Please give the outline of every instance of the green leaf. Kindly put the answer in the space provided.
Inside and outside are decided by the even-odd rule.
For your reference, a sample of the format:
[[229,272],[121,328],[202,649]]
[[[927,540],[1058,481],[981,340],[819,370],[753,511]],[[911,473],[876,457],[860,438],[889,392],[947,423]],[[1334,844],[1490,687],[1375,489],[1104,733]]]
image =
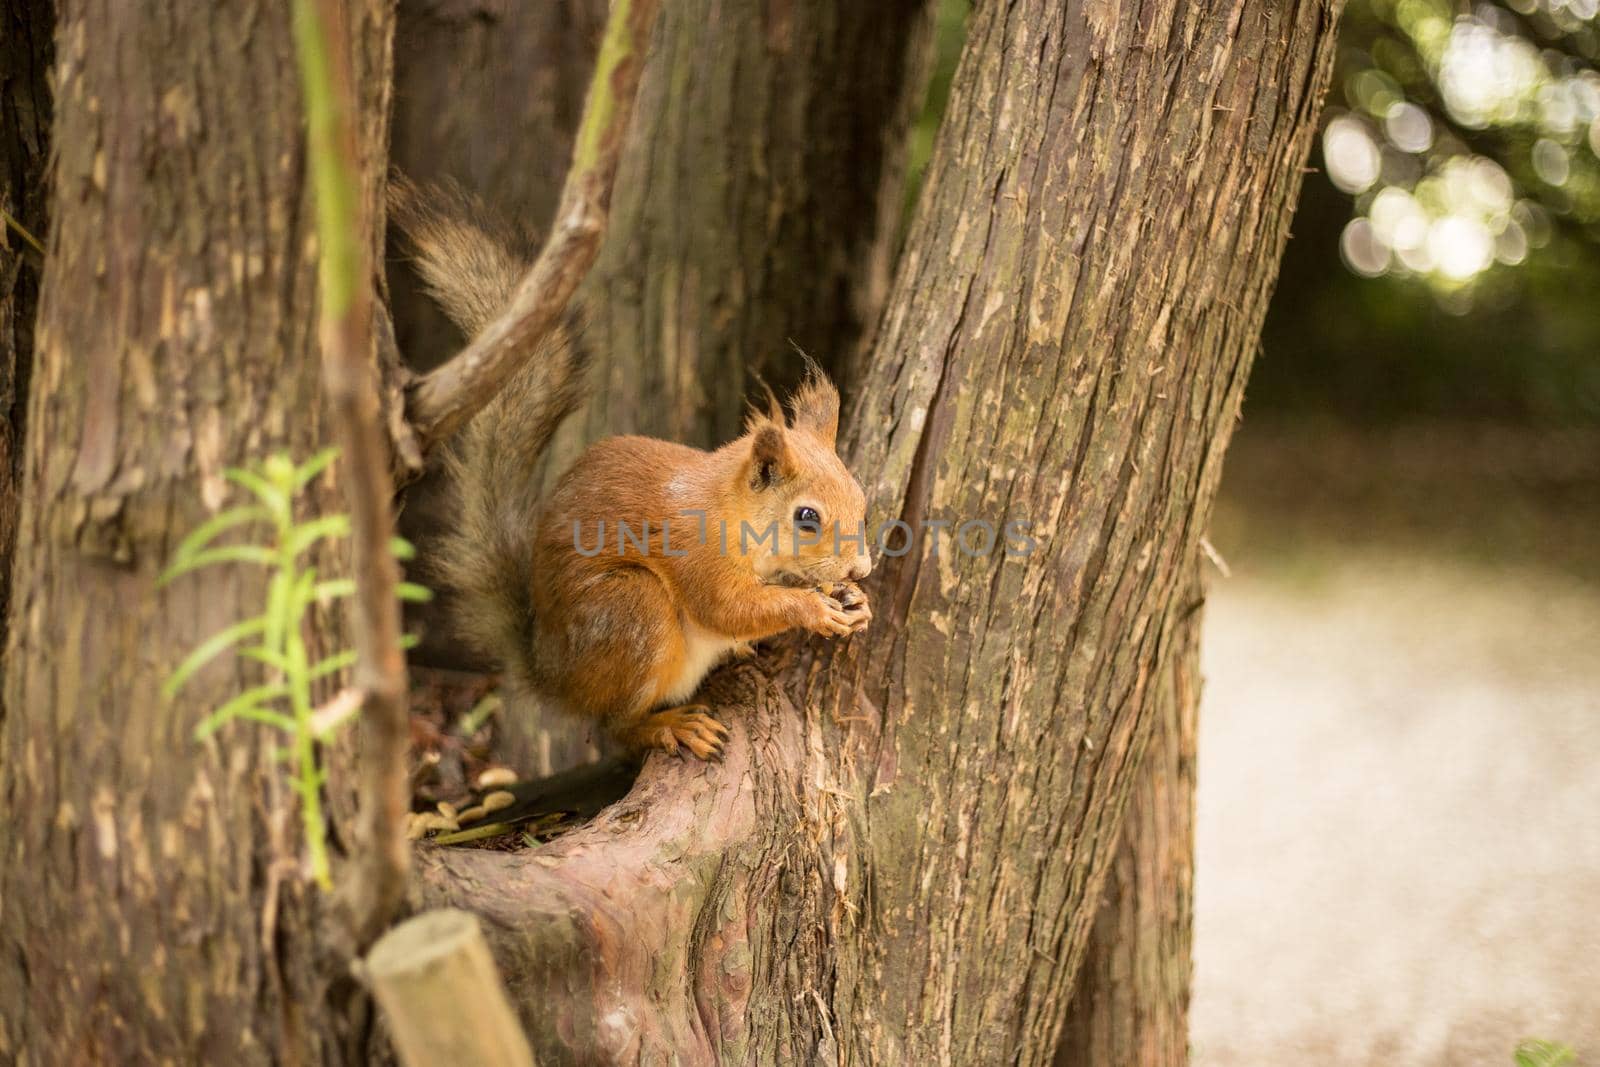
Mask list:
[[324,470],[337,458],[339,451],[337,447],[330,446],[318,452],[295,470],[293,478],[293,485],[296,490],[302,489]]
[[441,845],[459,844],[501,835],[512,830],[514,824],[506,822],[497,822],[477,826],[436,836],[432,839],[434,844]]
[[353,595],[356,587],[353,579],[343,578],[327,580],[317,583],[313,589],[313,598],[319,602],[324,602]]
[[238,650],[239,654],[262,663],[277,670],[287,673],[290,668],[289,661],[277,650],[262,645]]
[[275,518],[284,519],[289,515],[289,496],[257,472],[248,468],[232,467],[224,470],[224,477],[251,492],[269,509]]
[[408,540],[399,536],[394,536],[390,538],[389,544],[391,553],[395,559],[404,562],[416,557],[416,549]]
[[195,730],[195,740],[202,740],[236,717],[252,718],[258,721],[265,721],[282,729],[293,731],[295,723],[292,717],[260,706],[262,703],[287,695],[287,687],[282,682],[249,688],[218,708],[205,718]]
[[300,573],[293,584],[289,601],[292,611],[292,618],[297,621],[303,617],[306,609],[314,599],[317,582],[315,568],[308,568]]
[[168,569],[159,580],[159,584],[165,584],[174,574],[174,568],[181,564],[221,533],[229,529],[255,521],[266,521],[271,518],[270,513],[262,507],[251,505],[242,505],[222,511],[203,523],[182,540],[172,554],[172,561]]
[[289,535],[286,546],[292,553],[297,555],[323,538],[344,537],[350,532],[350,521],[347,515],[337,514],[321,517],[295,526]]
[[319,766],[306,767],[302,766],[302,772],[292,776],[291,781],[296,789],[301,792],[303,796],[317,793],[320,788],[327,780],[327,773]]
[[202,550],[193,554],[186,559],[172,564],[162,575],[158,581],[158,585],[163,585],[185,574],[204,567],[220,563],[241,562],[272,566],[276,561],[276,556],[270,549],[256,545],[243,544],[222,546]]
[[[328,656],[310,668],[309,678],[314,681],[355,665],[359,654],[353,649]],[[408,650],[417,646],[420,642],[420,637],[412,634],[401,634],[399,644],[402,649]]]
[[292,495],[295,472],[295,465],[287,452],[279,451],[268,456],[260,466],[261,473],[276,487],[287,495]]
[[503,707],[503,700],[497,691],[485,694],[459,722],[457,731],[464,737],[470,738],[474,734],[497,712]]
[[[354,579],[332,579],[317,584],[313,591],[314,598],[320,602],[351,596],[356,592]],[[396,584],[396,594],[402,601],[417,602],[427,602],[432,600],[434,595],[430,588],[415,583],[401,582]]]
[[322,678],[354,665],[357,660],[357,654],[353,649],[328,656],[311,667],[309,673],[309,679],[314,680]]
[[244,638],[262,632],[266,626],[266,619],[258,617],[235,623],[209,638],[193,651],[170,675],[163,687],[163,694],[170,699],[192,675],[212,659]]
[[1561,1067],[1576,1063],[1576,1053],[1571,1047],[1558,1042],[1529,1038],[1520,1043],[1514,1052],[1514,1061],[1518,1067]]

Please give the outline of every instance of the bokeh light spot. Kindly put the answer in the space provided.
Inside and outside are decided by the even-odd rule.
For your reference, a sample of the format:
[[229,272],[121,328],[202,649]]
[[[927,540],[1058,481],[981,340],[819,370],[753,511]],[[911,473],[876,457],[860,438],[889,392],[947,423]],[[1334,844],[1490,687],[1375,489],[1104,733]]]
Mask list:
[[1570,161],[1566,150],[1559,144],[1547,138],[1541,138],[1534,144],[1531,154],[1532,165],[1539,178],[1547,184],[1556,187],[1564,186],[1570,175]]
[[1336,118],[1328,125],[1323,138],[1323,154],[1330,178],[1337,187],[1348,193],[1360,193],[1371,187],[1377,181],[1381,166],[1380,152],[1363,122],[1356,118],[1347,115]]
[[1340,251],[1346,266],[1353,272],[1364,277],[1378,277],[1388,271],[1390,260],[1390,250],[1377,236],[1370,222],[1365,218],[1354,218],[1346,225],[1340,238]]
[[1390,142],[1404,151],[1414,153],[1425,152],[1433,143],[1432,122],[1425,111],[1417,105],[1399,100],[1390,107],[1384,121],[1385,132]]

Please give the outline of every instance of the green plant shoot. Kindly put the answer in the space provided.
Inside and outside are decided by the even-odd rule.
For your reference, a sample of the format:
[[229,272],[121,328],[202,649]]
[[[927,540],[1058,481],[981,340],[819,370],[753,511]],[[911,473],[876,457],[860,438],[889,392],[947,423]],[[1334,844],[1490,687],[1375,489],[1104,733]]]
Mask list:
[[[263,678],[210,712],[194,730],[201,741],[236,719],[260,723],[287,735],[291,786],[299,799],[312,880],[325,891],[332,887],[320,793],[325,777],[317,747],[351,719],[360,701],[335,701],[320,713],[312,701],[313,685],[353,665],[355,652],[341,651],[312,663],[305,644],[310,607],[354,594],[352,579],[319,579],[315,567],[303,566],[300,558],[317,543],[349,533],[349,517],[341,514],[297,519],[295,504],[305,487],[334,461],[337,449],[326,449],[298,466],[287,455],[277,454],[256,465],[226,470],[227,479],[247,491],[253,501],[225,509],[198,527],[180,543],[159,582],[164,585],[181,576],[214,564],[262,565],[270,572],[263,612],[229,626],[200,644],[169,676],[163,690],[169,699],[206,664],[230,649],[261,666]],[[253,528],[268,536],[268,543],[215,543],[228,531]],[[397,593],[403,600],[422,601],[432,597],[426,587],[400,582]],[[414,550],[401,538],[392,539],[391,549],[399,560],[411,559]]]
[[1569,1046],[1558,1042],[1531,1038],[1520,1043],[1514,1052],[1513,1059],[1517,1067],[1567,1067],[1577,1062],[1576,1052]]

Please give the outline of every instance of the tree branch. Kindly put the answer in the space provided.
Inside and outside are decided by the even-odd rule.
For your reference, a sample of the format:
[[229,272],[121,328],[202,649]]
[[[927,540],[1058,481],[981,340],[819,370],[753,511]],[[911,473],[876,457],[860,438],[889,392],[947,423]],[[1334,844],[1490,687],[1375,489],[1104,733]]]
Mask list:
[[607,223],[611,193],[659,0],[614,0],[575,143],[573,158],[549,237],[506,308],[457,355],[413,384],[407,393],[407,419],[424,450],[445,439],[492,399],[517,369],[520,353],[528,352],[561,321],[571,299],[596,258]]
[[368,944],[390,921],[404,897],[410,854],[402,820],[411,802],[405,764],[409,742],[404,659],[401,647],[397,568],[389,544],[394,525],[390,502],[394,492],[387,442],[380,422],[378,386],[373,357],[371,274],[367,251],[368,227],[358,180],[348,28],[341,0],[295,0],[294,23],[307,115],[320,253],[320,335],[325,385],[335,414],[345,472],[343,484],[351,514],[353,569],[356,586],[354,630],[357,654],[353,683],[362,703],[357,871],[345,883],[345,900],[358,946]]

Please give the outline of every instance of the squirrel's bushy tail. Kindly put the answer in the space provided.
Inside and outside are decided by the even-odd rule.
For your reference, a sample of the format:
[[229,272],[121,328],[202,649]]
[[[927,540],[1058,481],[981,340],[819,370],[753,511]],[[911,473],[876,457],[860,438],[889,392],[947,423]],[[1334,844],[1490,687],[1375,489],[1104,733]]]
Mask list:
[[[540,460],[559,425],[583,400],[585,374],[576,319],[570,319],[531,351],[506,387],[462,429],[445,456],[445,468],[455,487],[457,508],[453,525],[437,547],[436,567],[441,579],[456,592],[455,623],[462,634],[479,652],[495,657],[514,687],[526,685],[534,634],[530,599]],[[415,268],[432,296],[469,337],[503,309],[528,266],[528,256],[513,245],[515,231],[493,219],[483,205],[457,188],[423,189],[396,175],[389,186],[390,215],[405,237]]]

